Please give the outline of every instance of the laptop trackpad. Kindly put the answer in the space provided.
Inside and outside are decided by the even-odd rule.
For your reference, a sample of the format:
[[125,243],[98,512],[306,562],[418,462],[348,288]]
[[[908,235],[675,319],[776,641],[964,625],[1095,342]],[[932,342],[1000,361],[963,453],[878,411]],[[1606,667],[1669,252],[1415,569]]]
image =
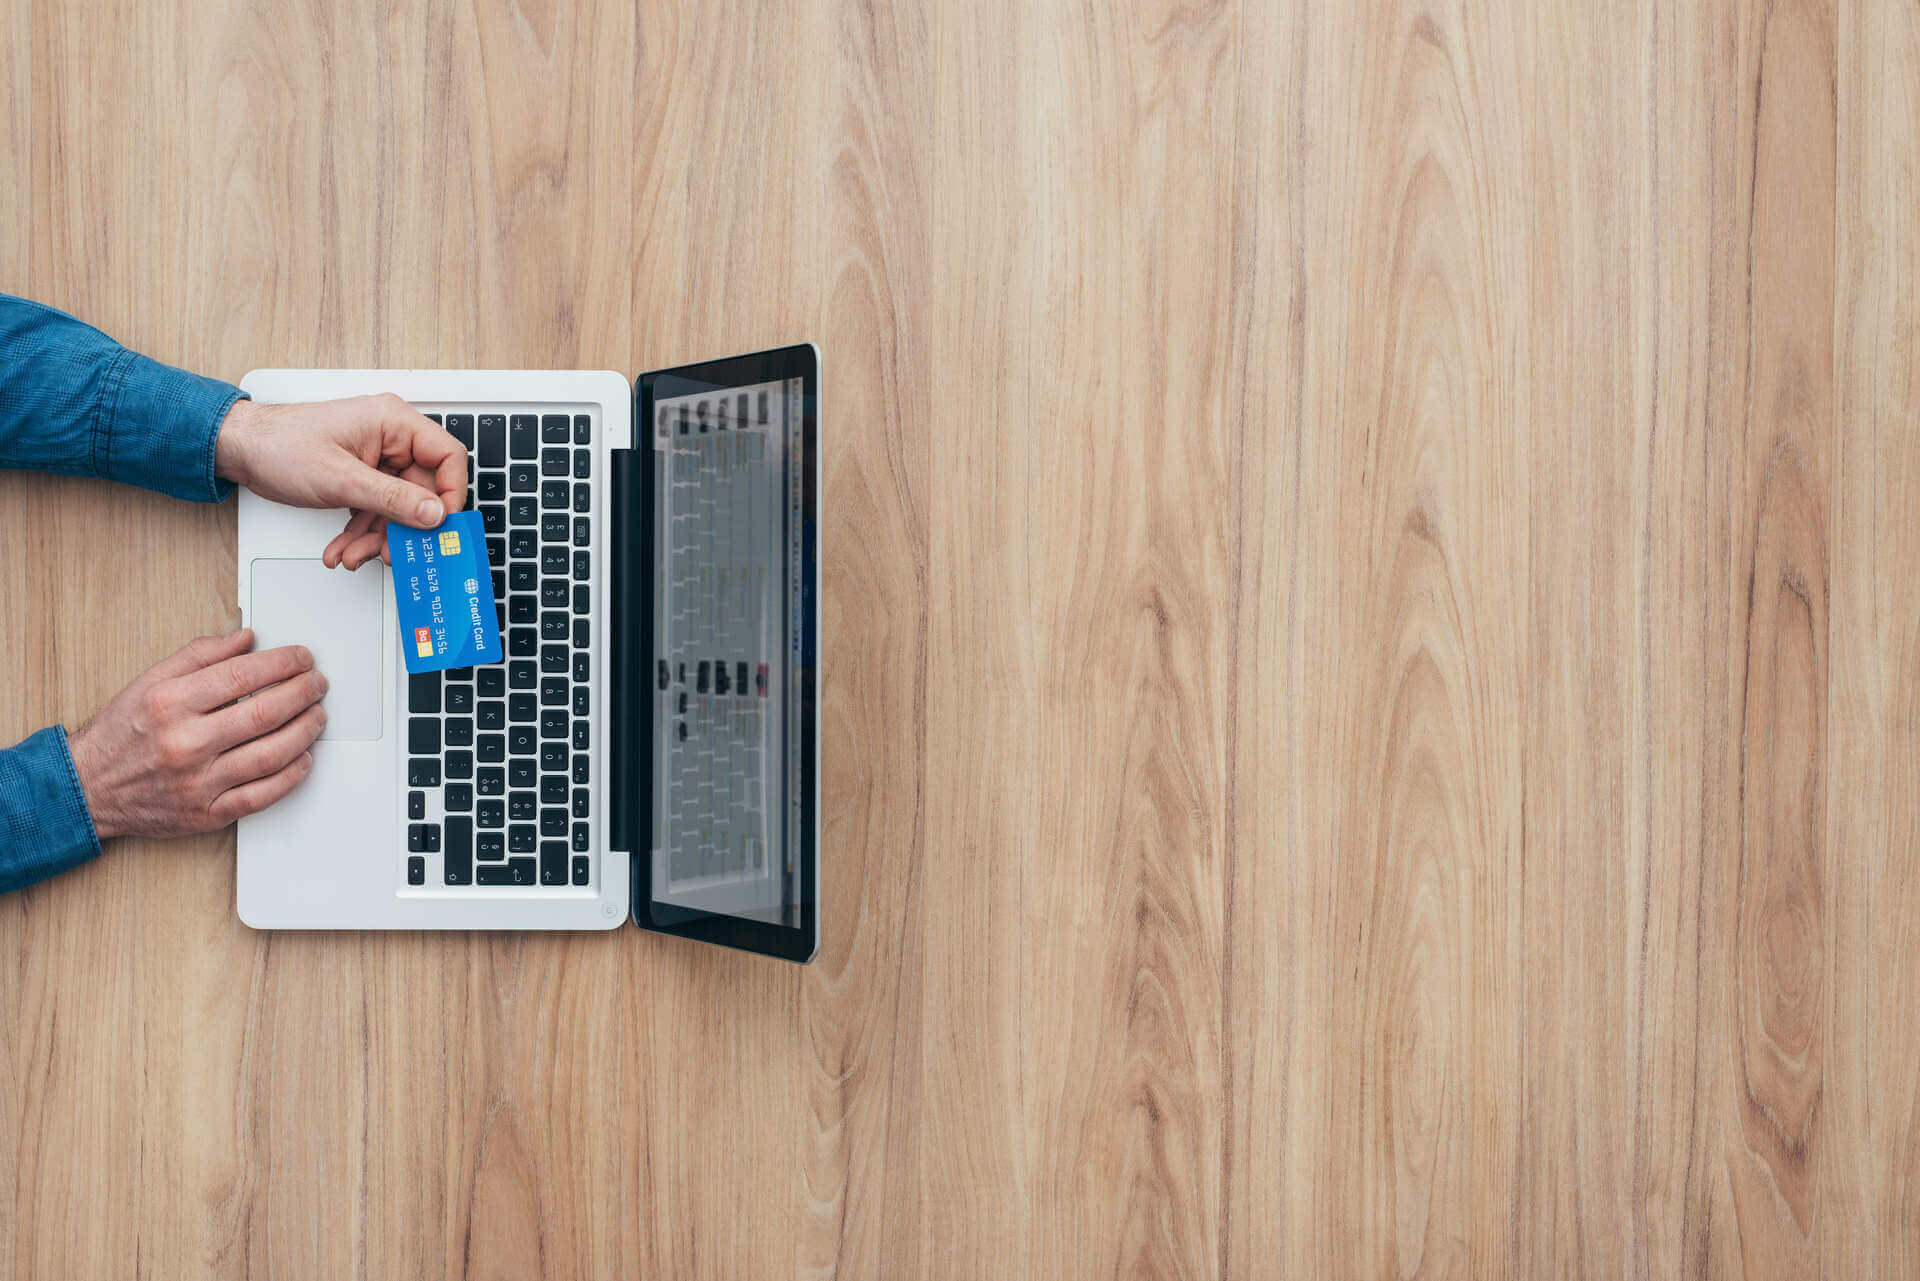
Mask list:
[[304,644],[313,654],[316,668],[327,677],[329,688],[324,701],[328,722],[321,740],[374,740],[383,736],[381,612],[387,594],[385,568],[377,558],[355,572],[327,568],[316,559],[255,559],[250,566],[251,597],[249,615],[259,650],[290,644]]

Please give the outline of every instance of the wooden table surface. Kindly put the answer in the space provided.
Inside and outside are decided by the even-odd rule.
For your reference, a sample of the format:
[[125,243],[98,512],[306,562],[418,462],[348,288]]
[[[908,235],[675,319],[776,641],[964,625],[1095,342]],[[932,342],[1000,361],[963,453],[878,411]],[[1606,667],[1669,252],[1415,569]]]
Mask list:
[[[0,902],[0,1273],[17,1278],[1913,1277],[1920,1258],[1920,7],[1910,0],[1559,4],[1382,3],[438,5],[16,0],[0,10],[0,288],[68,308],[154,356],[233,380],[255,365],[652,367],[809,337],[825,351],[824,951],[805,969],[643,935],[258,935],[233,915],[232,839],[118,843],[87,868]],[[162,653],[235,623],[233,514],[96,482],[0,477],[0,740],[82,717]]]

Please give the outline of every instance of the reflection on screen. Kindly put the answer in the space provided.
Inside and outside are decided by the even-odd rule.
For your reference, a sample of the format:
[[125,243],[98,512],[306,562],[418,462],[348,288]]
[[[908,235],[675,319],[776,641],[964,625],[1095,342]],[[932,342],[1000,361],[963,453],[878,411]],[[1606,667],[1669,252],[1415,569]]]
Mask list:
[[654,598],[654,847],[651,894],[656,904],[798,928],[801,797],[800,682],[788,678],[798,660],[803,504],[803,385],[794,379],[655,400],[654,422],[655,547],[661,549]]

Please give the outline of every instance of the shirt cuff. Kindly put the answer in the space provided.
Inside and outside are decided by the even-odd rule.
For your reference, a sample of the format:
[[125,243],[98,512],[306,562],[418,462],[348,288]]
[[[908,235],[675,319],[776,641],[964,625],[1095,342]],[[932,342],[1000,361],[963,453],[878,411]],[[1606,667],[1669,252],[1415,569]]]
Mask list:
[[231,494],[234,485],[214,475],[215,446],[220,425],[233,404],[245,395],[236,386],[171,367],[127,349],[110,370],[102,432],[100,473],[113,480],[139,485],[188,500],[219,502]]
[[11,749],[0,751],[0,892],[22,888],[87,861],[101,853],[96,831],[73,764],[64,729],[56,725],[39,731]]

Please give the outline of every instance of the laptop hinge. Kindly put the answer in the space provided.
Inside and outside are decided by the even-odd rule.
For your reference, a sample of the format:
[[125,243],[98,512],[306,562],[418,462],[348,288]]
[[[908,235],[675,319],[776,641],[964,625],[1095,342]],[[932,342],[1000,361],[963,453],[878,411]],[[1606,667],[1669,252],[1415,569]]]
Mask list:
[[613,851],[630,854],[650,826],[651,782],[651,742],[649,675],[653,669],[650,603],[652,594],[650,449],[617,449],[610,453],[611,509],[608,587],[610,601],[609,723],[607,727],[609,843]]

